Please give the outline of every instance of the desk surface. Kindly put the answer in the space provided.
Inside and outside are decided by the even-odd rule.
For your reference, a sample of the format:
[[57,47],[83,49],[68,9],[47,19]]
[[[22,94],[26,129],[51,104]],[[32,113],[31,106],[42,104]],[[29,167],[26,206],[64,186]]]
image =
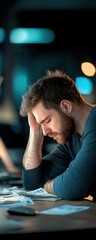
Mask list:
[[27,234],[29,234],[36,237],[34,238],[37,239],[37,237],[40,237],[40,233],[45,240],[45,234],[50,236],[55,233],[58,237],[61,234],[67,234],[66,237],[69,233],[73,234],[73,236],[80,232],[80,234],[87,230],[87,234],[89,230],[92,234],[94,230],[95,232],[96,230],[96,203],[87,200],[81,201],[71,201],[61,200],[56,202],[42,201],[34,201],[34,206],[32,203],[32,207],[33,207],[38,211],[39,211],[55,207],[62,205],[86,206],[88,206],[91,208],[80,212],[73,213],[68,215],[59,216],[61,215],[44,215],[38,214],[35,216],[24,216],[10,215],[7,211],[8,207],[0,207],[0,235],[8,235],[13,236],[13,240],[16,237],[17,240],[17,234],[23,235]]

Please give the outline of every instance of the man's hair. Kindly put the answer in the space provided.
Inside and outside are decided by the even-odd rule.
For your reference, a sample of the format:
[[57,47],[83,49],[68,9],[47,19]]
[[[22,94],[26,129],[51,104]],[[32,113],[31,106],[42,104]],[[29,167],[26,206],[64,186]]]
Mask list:
[[59,70],[52,71],[48,70],[46,73],[46,75],[41,78],[36,82],[30,85],[29,88],[28,92],[23,95],[22,98],[22,102],[20,108],[20,113],[22,116],[26,116],[28,112],[33,108],[31,107],[35,107],[38,102],[41,101],[47,109],[54,108],[54,109],[58,109],[58,107],[61,101],[64,99],[74,102],[78,103],[78,104],[82,103],[83,99],[81,95],[76,87],[75,83],[71,77],[65,73]]

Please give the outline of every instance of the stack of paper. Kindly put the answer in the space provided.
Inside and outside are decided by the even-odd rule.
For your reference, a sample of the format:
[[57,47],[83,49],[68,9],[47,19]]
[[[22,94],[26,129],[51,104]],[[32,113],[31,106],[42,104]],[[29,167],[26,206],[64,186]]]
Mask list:
[[25,189],[21,189],[18,193],[20,195],[31,197],[33,200],[40,200],[55,201],[62,199],[56,195],[47,193],[43,188],[38,188],[38,189],[31,191],[26,191]]
[[14,195],[16,194],[12,195],[6,195],[0,196],[0,205],[5,206],[20,206],[29,204],[33,204],[33,202],[31,198],[23,196],[19,196],[18,194]]
[[12,194],[10,195],[15,195],[17,194],[19,196],[23,196],[28,197],[33,200],[40,200],[53,201],[57,201],[61,199],[61,198],[56,195],[47,193],[43,188],[39,188],[35,190],[31,191],[28,191],[23,188],[20,188],[16,186],[14,187],[4,188],[0,188],[0,195],[7,195]]

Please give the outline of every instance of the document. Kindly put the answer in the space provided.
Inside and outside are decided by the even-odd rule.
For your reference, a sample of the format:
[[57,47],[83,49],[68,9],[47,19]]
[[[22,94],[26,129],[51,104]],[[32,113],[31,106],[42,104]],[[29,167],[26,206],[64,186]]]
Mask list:
[[19,196],[18,194],[14,194],[12,195],[6,195],[0,196],[0,206],[4,206],[2,207],[9,206],[16,206],[14,207],[19,206],[25,205],[24,206],[28,204],[34,204],[31,198],[23,196]]
[[74,213],[79,212],[86,210],[90,208],[89,206],[79,206],[67,205],[63,205],[61,206],[60,206],[53,208],[45,210],[38,212],[41,214],[56,215],[66,215]]
[[25,188],[20,188],[16,186],[12,187],[6,188],[0,188],[0,195],[15,195],[17,194],[19,196],[27,197],[35,201],[38,200],[53,201],[57,201],[61,199],[61,198],[56,195],[47,193],[43,188],[39,188],[35,190],[30,191],[23,189]]
[[20,195],[27,196],[32,198],[32,200],[40,200],[53,201],[57,201],[61,199],[61,198],[56,195],[47,193],[43,188],[38,188],[38,189],[31,191],[27,191],[23,189],[20,190],[18,194]]

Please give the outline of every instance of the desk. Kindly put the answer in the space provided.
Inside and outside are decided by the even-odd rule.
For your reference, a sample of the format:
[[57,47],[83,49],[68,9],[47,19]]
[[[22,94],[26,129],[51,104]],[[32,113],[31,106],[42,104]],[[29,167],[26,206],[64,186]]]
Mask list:
[[86,210],[79,212],[74,213],[67,215],[60,216],[54,215],[44,215],[38,214],[35,216],[22,216],[10,215],[7,211],[8,207],[0,207],[0,237],[2,234],[2,236],[6,235],[14,240],[15,238],[24,236],[32,236],[32,238],[36,239],[40,237],[45,240],[46,237],[55,237],[55,235],[58,237],[65,236],[69,236],[70,233],[72,238],[73,237],[77,237],[76,238],[81,236],[84,237],[84,233],[89,233],[89,237],[91,234],[96,233],[96,203],[87,200],[81,201],[71,201],[61,200],[56,202],[40,201],[34,201],[34,206],[32,203],[32,207],[33,207],[38,211],[55,207],[62,205],[66,205],[85,206],[90,206],[90,208]]

